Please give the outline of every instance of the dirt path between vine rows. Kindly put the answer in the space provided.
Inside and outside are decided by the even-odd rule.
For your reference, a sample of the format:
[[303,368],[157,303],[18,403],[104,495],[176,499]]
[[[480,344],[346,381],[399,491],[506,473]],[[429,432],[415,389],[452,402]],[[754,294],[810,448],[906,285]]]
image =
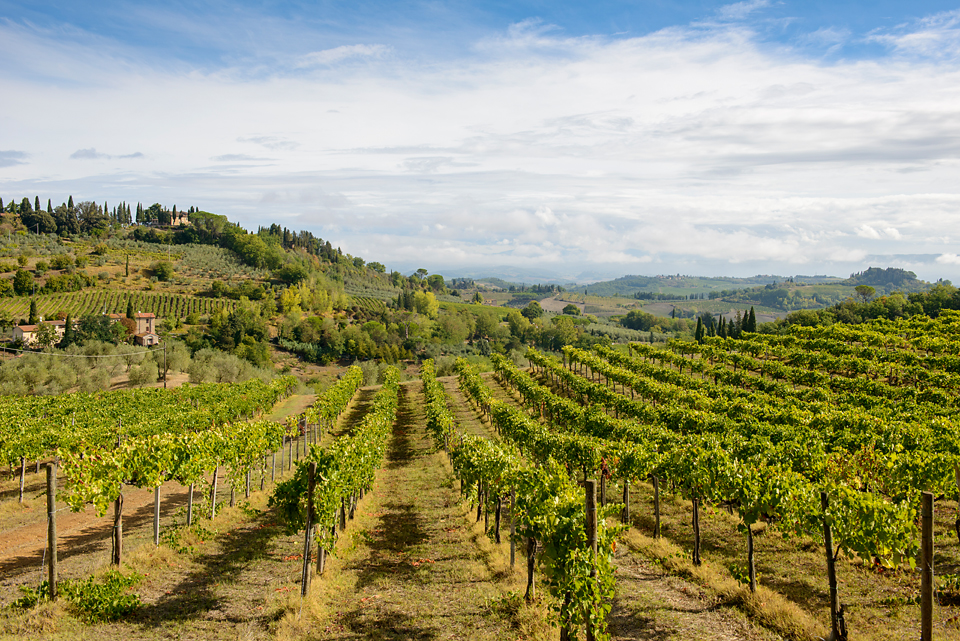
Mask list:
[[458,494],[441,453],[434,453],[431,439],[426,435],[422,393],[419,382],[401,385],[401,401],[383,468],[379,471],[373,492],[363,501],[352,538],[358,545],[345,551],[337,566],[318,580],[324,582],[321,598],[329,615],[308,636],[323,639],[402,639],[407,640],[516,638],[509,621],[496,614],[492,606],[504,593],[499,584],[505,577],[494,572],[476,540],[458,502]]

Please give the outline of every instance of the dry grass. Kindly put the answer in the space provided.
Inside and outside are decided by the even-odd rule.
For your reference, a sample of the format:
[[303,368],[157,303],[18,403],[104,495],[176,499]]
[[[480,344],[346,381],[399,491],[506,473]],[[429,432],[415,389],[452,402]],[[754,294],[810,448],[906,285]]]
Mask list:
[[631,527],[624,535],[624,541],[630,548],[659,563],[665,570],[688,578],[705,588],[723,603],[741,608],[755,620],[789,639],[800,641],[815,641],[826,636],[826,632],[820,624],[795,604],[763,586],[759,586],[757,593],[750,593],[749,588],[731,576],[726,569],[708,562],[696,567],[682,549],[667,540],[648,537]]

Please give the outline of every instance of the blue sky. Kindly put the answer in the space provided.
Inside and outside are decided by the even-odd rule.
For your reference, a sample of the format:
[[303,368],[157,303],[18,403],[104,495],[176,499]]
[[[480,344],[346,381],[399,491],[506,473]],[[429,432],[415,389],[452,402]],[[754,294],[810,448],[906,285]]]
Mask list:
[[960,149],[960,2],[745,2],[466,2],[176,3],[0,2],[0,76],[6,99],[0,105],[0,196],[87,199],[201,206],[252,227],[272,222],[313,231],[350,252],[404,271],[421,267],[451,275],[507,266],[565,277],[669,273],[717,275],[848,273],[873,265],[907,267],[925,278],[960,279],[958,156]]

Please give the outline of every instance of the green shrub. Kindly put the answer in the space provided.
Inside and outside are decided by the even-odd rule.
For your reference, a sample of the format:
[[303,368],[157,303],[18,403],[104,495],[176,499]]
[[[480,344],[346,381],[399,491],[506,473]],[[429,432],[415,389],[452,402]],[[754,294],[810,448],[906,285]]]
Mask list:
[[[139,595],[128,592],[142,580],[142,576],[135,573],[124,575],[116,570],[110,570],[99,579],[92,577],[82,580],[65,580],[58,583],[59,592],[69,603],[75,615],[85,623],[97,623],[117,620],[137,610],[141,604]],[[49,581],[43,581],[37,589],[21,585],[22,597],[13,603],[12,607],[25,609],[34,607],[41,601],[49,599]]]

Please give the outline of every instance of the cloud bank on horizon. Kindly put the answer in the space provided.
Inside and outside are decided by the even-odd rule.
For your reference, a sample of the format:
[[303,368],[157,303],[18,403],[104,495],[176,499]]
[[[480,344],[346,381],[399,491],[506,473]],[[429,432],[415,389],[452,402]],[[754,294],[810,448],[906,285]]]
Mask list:
[[809,3],[750,0],[734,3],[661,3],[656,10],[609,2],[592,7],[515,3],[508,11],[443,3],[411,5],[401,13],[390,3],[351,6],[287,4],[269,11],[258,5],[159,6],[135,3],[23,7],[0,0],[0,72],[6,97],[0,110],[0,196],[175,203],[222,213],[251,229],[270,222],[314,232],[350,253],[404,270],[421,267],[444,274],[502,264],[573,277],[583,272],[718,275],[848,273],[873,265],[911,268],[924,278],[960,278],[960,182],[960,8],[941,2],[901,3]]

